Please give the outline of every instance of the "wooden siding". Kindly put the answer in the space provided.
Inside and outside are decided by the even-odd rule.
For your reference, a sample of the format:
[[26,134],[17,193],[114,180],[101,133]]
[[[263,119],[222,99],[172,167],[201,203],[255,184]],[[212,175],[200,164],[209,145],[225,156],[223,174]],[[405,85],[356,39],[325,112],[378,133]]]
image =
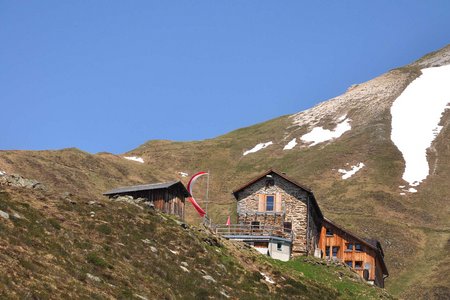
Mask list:
[[[384,283],[383,274],[380,261],[375,250],[362,243],[348,234],[346,232],[327,224],[326,226],[322,226],[320,234],[319,247],[322,252],[322,258],[327,259],[333,259],[333,248],[338,247],[338,250],[335,258],[343,262],[351,261],[353,270],[357,272],[362,277],[364,277],[364,268],[370,265],[368,280],[373,281],[377,286],[384,287]],[[353,250],[346,250],[348,244],[353,244]],[[361,268],[355,268],[355,262],[361,262]],[[361,246],[361,250],[359,251],[354,248],[357,243]],[[327,235],[327,228],[332,231],[332,235]],[[326,256],[326,248],[329,247],[329,257]]]
[[136,199],[139,198],[144,198],[153,203],[154,207],[158,210],[167,214],[176,215],[184,220],[185,214],[185,197],[183,191],[177,186],[172,186],[172,187],[161,189],[146,190],[142,191],[128,192],[121,194],[131,196]]

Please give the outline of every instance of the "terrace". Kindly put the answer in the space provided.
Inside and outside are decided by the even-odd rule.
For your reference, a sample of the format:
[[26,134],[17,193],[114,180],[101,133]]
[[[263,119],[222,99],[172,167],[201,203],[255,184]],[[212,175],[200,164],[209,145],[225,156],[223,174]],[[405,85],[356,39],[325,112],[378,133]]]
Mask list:
[[210,227],[215,233],[225,237],[225,238],[238,239],[246,239],[250,238],[254,239],[258,238],[262,239],[275,238],[279,238],[291,241],[293,240],[294,234],[292,230],[281,227],[262,225],[257,226],[249,224],[235,224],[231,225],[214,225]]

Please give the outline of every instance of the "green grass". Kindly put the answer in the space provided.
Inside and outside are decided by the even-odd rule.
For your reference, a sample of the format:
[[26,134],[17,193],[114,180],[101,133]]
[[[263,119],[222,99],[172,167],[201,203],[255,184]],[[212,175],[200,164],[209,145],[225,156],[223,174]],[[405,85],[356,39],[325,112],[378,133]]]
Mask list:
[[344,266],[331,264],[325,264],[323,260],[311,258],[298,258],[287,262],[282,262],[273,260],[271,263],[278,267],[282,273],[294,274],[298,278],[302,278],[323,284],[331,290],[335,292],[336,299],[368,299],[391,298],[385,291],[377,287],[371,286],[359,279],[351,270]]
[[[131,205],[116,202],[97,207],[95,218],[90,217],[91,206],[82,201],[76,205],[62,201],[58,198],[46,197],[45,210],[41,210],[42,200],[32,191],[25,193],[12,189],[9,194],[0,192],[0,204],[6,210],[15,209],[24,218],[0,222],[6,248],[0,254],[0,268],[17,261],[14,271],[0,275],[0,295],[5,295],[9,298],[23,298],[29,295],[41,299],[65,298],[98,299],[109,297],[123,299],[132,298],[136,294],[150,298],[185,299],[219,299],[224,297],[221,292],[238,299],[272,299],[276,297],[283,299],[333,299],[340,293],[319,276],[314,277],[294,276],[289,268],[285,268],[275,261],[269,260],[242,245],[219,239],[201,228],[193,227],[185,229],[171,216],[163,215],[150,211],[143,211]],[[269,285],[264,279],[260,272],[268,273],[277,282],[277,286]],[[209,282],[202,277],[206,274],[212,276],[217,282]],[[352,295],[350,286],[342,295]],[[187,265],[189,272],[182,271],[182,264]],[[93,281],[92,276],[99,277],[100,281]],[[324,273],[327,279],[332,276]],[[27,203],[26,208],[20,203]],[[157,248],[155,253],[151,247]]]

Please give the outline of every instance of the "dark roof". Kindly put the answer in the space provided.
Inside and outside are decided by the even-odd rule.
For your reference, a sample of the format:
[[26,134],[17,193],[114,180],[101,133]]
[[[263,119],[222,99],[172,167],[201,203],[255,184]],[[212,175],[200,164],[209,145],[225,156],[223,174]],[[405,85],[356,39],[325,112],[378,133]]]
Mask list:
[[364,238],[365,241],[370,244],[379,249],[381,253],[383,256],[384,258],[384,253],[380,242],[378,240],[374,239],[372,239]]
[[184,193],[185,196],[187,197],[191,196],[181,181],[171,181],[169,182],[155,183],[140,185],[130,186],[117,188],[103,193],[103,195],[107,195],[124,194],[132,192],[151,190],[164,189],[166,189],[176,185],[179,185]]
[[344,232],[361,243],[367,246],[376,252],[377,255],[379,256],[384,274],[388,275],[389,274],[386,266],[384,260],[384,254],[382,249],[381,244],[378,240],[372,239],[364,239],[359,237],[355,234],[344,228],[338,225],[327,218],[323,218],[324,222],[329,224],[338,229]]
[[251,185],[259,180],[264,177],[271,174],[275,174],[281,177],[296,186],[304,190],[310,194],[311,195],[312,203],[316,210],[316,211],[320,218],[323,218],[323,215],[317,202],[311,189],[310,188],[303,185],[288,177],[283,173],[275,170],[273,169],[269,169],[269,170],[253,179],[242,186],[232,191],[232,193],[237,200],[238,193],[247,187]]
[[272,173],[276,174],[281,177],[310,193],[312,193],[312,191],[307,187],[300,184],[289,178],[284,174],[275,170],[271,169],[270,169],[264,173],[259,175],[242,186],[232,191],[232,192],[237,199],[237,193],[238,193],[242,190],[261,179],[262,178]]

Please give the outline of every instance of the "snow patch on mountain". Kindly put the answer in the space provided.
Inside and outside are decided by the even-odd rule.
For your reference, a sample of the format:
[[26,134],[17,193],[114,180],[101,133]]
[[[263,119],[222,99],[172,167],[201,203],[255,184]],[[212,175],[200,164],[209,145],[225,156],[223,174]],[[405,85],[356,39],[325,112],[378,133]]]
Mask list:
[[305,126],[309,128],[318,127],[323,119],[332,120],[339,122],[336,118],[352,111],[358,111],[358,114],[352,114],[352,126],[355,127],[353,124],[363,124],[367,121],[367,117],[375,118],[384,114],[387,110],[391,108],[392,102],[386,99],[392,99],[401,93],[411,81],[411,73],[400,70],[392,70],[387,73],[363,83],[353,85],[343,94],[334,98],[330,99],[304,111],[299,112],[290,116],[292,124],[288,129]]
[[0,176],[2,176],[6,175],[6,172],[1,170],[0,171]]
[[270,141],[265,143],[260,143],[255,146],[251,149],[244,152],[243,154],[244,156],[250,154],[250,153],[254,153],[269,146],[273,144],[273,143],[274,142]]
[[320,143],[332,140],[340,137],[344,133],[351,129],[350,121],[352,121],[344,116],[338,119],[339,122],[333,130],[323,129],[323,127],[315,127],[308,133],[302,136],[301,139],[303,142],[310,143],[309,147],[316,145]]
[[189,174],[185,172],[178,172],[178,174],[182,177],[187,177]]
[[412,187],[410,187],[407,189],[406,190],[405,186],[399,186],[400,189],[401,187],[402,192],[400,192],[400,195],[406,195],[406,192],[413,193],[417,193],[418,191],[418,190]]
[[411,187],[411,188],[408,189],[408,192],[412,193],[416,193],[417,191],[417,189]]
[[339,168],[338,172],[343,174],[342,177],[343,180],[347,179],[351,177],[364,167],[365,165],[365,164],[361,162],[356,165],[350,167],[352,168],[350,170],[340,169]]
[[140,163],[144,163],[144,162],[143,158],[134,156],[129,156],[131,157],[124,157],[125,159],[135,161]]
[[412,186],[418,186],[429,174],[429,166],[426,151],[440,132],[443,127],[438,125],[443,113],[448,106],[450,99],[450,65],[439,67],[422,69],[422,74],[410,84],[394,102],[391,108],[392,122],[392,126],[391,139],[403,155],[405,162],[405,169],[402,178]]
[[294,139],[292,139],[289,143],[284,146],[283,150],[289,150],[293,149],[297,144],[296,139],[295,137]]

